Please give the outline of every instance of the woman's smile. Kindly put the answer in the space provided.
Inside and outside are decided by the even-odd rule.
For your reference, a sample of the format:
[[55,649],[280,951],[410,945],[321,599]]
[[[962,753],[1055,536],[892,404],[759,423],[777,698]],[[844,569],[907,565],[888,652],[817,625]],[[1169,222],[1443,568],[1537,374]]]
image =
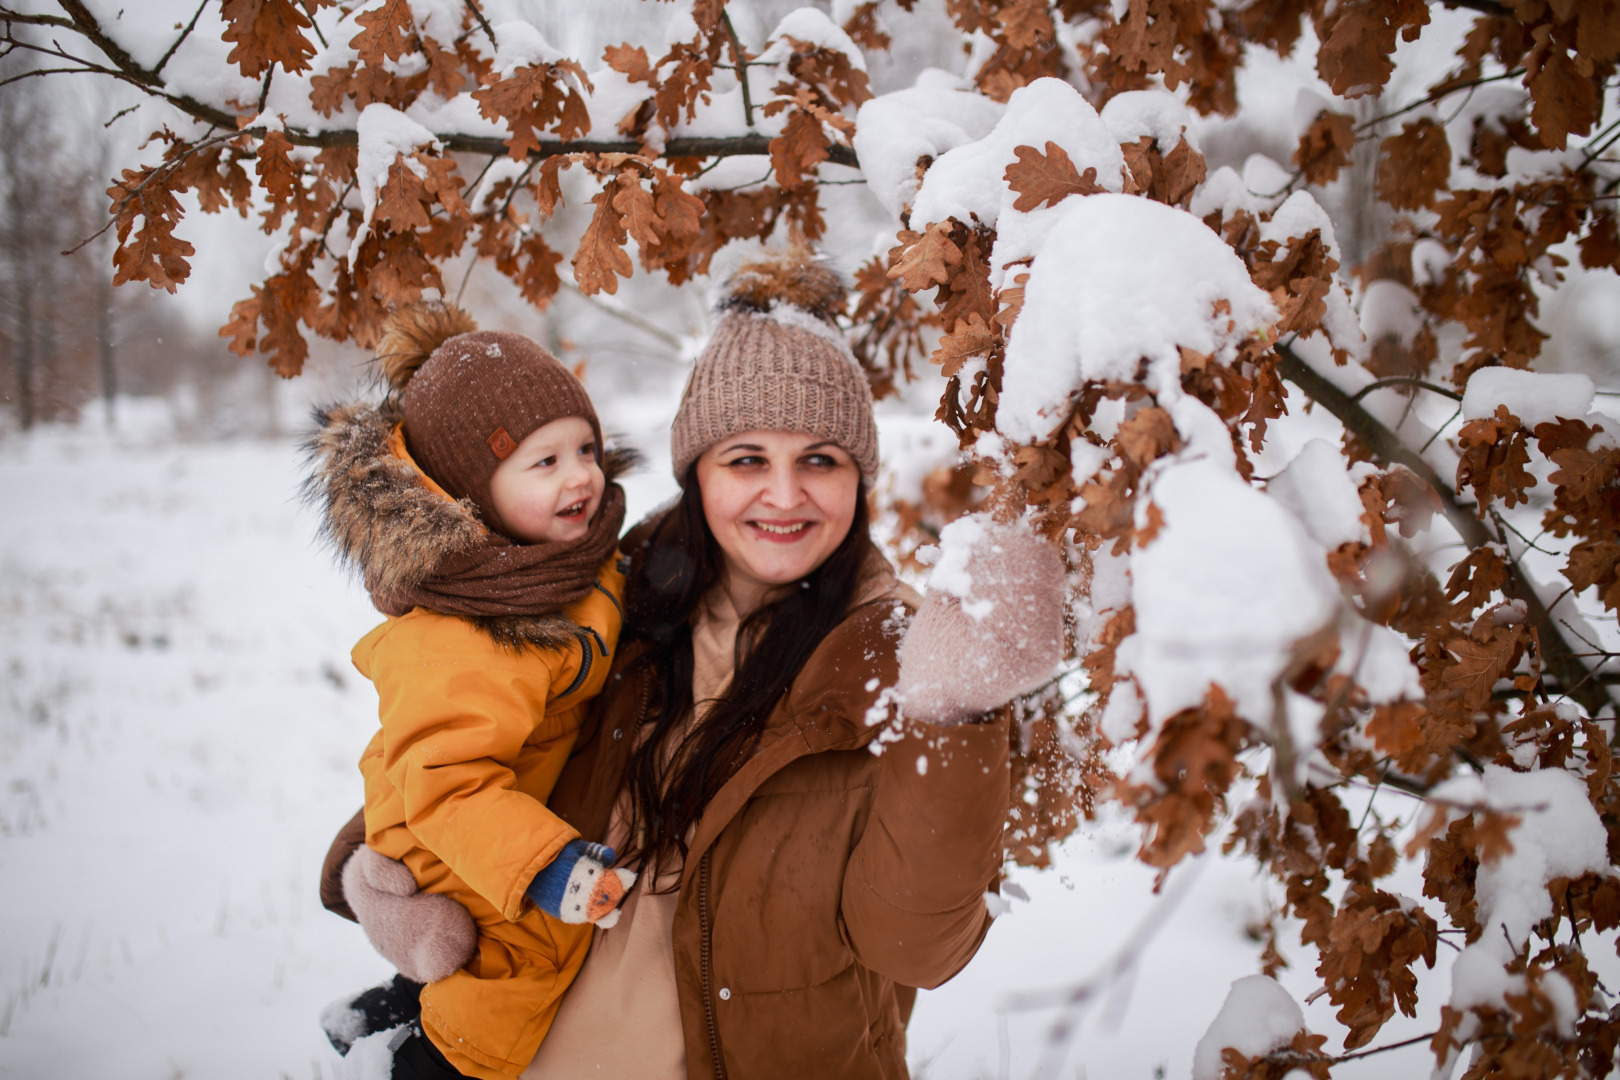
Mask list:
[[794,543],[807,538],[810,529],[817,523],[801,520],[792,522],[751,521],[747,523],[759,533],[759,539],[772,543]]

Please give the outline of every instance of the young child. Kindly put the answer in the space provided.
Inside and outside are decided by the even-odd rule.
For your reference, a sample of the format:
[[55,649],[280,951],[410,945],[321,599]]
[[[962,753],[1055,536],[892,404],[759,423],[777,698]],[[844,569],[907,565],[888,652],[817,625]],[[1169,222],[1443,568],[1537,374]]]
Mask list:
[[378,688],[381,728],[364,752],[366,844],[344,873],[385,876],[390,867],[379,855],[404,862],[418,887],[464,905],[477,923],[461,955],[424,954],[408,977],[422,981],[420,1025],[401,1029],[390,1041],[393,1077],[516,1077],[530,1063],[588,949],[592,923],[610,926],[634,874],[610,868],[614,852],[584,840],[544,805],[576,739],[585,703],[602,688],[620,629],[617,537],[624,519],[624,492],[612,481],[626,462],[603,453],[598,420],[581,383],[543,348],[519,334],[479,332],[466,313],[444,304],[418,304],[390,318],[377,353],[392,390],[382,406],[346,405],[323,411],[309,448],[314,468],[308,487],[325,509],[325,532],[344,559],[361,573],[375,604],[389,618],[355,645],[352,661]]

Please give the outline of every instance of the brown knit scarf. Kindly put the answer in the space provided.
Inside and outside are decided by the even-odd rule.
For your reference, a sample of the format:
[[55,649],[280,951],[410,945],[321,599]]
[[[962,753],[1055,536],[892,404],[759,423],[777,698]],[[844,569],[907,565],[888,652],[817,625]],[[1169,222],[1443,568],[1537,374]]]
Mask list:
[[428,577],[387,590],[367,582],[375,606],[386,615],[399,616],[418,606],[445,614],[471,617],[494,616],[537,616],[554,614],[585,596],[595,584],[601,565],[615,549],[625,516],[625,494],[617,483],[609,483],[588,534],[578,540],[519,545],[499,533],[487,532],[482,545],[444,558]]

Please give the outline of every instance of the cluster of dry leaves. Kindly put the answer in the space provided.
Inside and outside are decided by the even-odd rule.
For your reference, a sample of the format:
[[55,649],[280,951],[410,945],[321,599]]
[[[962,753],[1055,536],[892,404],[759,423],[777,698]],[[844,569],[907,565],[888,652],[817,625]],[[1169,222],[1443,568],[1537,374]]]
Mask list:
[[[1402,851],[1395,841],[1405,822],[1373,811],[1353,820],[1340,791],[1395,785],[1418,796],[1460,767],[1565,768],[1583,779],[1620,858],[1620,788],[1611,763],[1612,726],[1589,719],[1607,700],[1590,659],[1582,665],[1511,558],[1501,508],[1541,498],[1547,536],[1576,537],[1564,575],[1576,592],[1595,585],[1609,610],[1620,610],[1620,454],[1579,419],[1526,428],[1505,411],[1461,428],[1455,486],[1395,463],[1346,428],[1345,457],[1388,465],[1360,487],[1370,539],[1331,552],[1328,566],[1363,617],[1412,639],[1425,699],[1373,706],[1337,660],[1356,644],[1332,629],[1299,642],[1279,683],[1325,706],[1320,747],[1288,747],[1285,723],[1239,714],[1219,687],[1150,734],[1151,781],[1112,777],[1097,756],[1096,722],[1118,688],[1114,649],[1136,630],[1127,605],[1076,647],[1096,700],[1074,721],[1056,696],[1036,705],[1037,725],[1071,724],[1074,738],[1028,741],[1023,761],[1043,794],[1015,810],[1012,855],[1040,864],[1047,844],[1104,797],[1124,803],[1144,826],[1143,860],[1168,872],[1230,819],[1225,846],[1254,858],[1278,881],[1346,1036],[1346,1052],[1366,1047],[1396,1012],[1415,1015],[1418,964],[1434,965],[1437,947],[1479,939],[1475,872],[1510,851],[1515,815],[1476,806],[1433,816]],[[1532,276],[1556,273],[1559,246],[1574,239],[1584,266],[1618,268],[1612,181],[1578,161],[1488,189],[1450,188],[1453,152],[1443,125],[1421,114],[1381,141],[1376,193],[1399,216],[1391,238],[1357,273],[1364,282],[1391,278],[1416,294],[1423,324],[1409,339],[1374,342],[1368,367],[1381,378],[1450,379],[1459,389],[1482,366],[1527,367],[1542,343]],[[1235,69],[1244,44],[1289,50],[1309,17],[1322,41],[1317,70],[1341,97],[1377,92],[1390,75],[1397,36],[1413,37],[1429,18],[1425,2],[1255,4],[1221,9],[1193,0],[1134,3],[1112,24],[1107,4],[962,2],[950,6],[962,29],[990,34],[1000,47],[977,75],[982,91],[1001,98],[1040,73],[1083,77],[1096,102],[1154,79],[1187,84],[1194,107],[1231,112]],[[1072,539],[1083,594],[1092,551],[1126,552],[1151,541],[1160,521],[1152,505],[1137,513],[1143,471],[1182,444],[1169,415],[1140,382],[1088,384],[1074,396],[1069,417],[1040,442],[1017,448],[1011,482],[991,464],[933,476],[920,505],[901,505],[901,525],[925,536],[973,505],[1032,506],[1049,535]],[[1003,349],[1023,298],[1020,277],[998,292],[990,287],[991,229],[954,220],[910,223],[887,260],[862,270],[859,320],[887,377],[901,377],[924,325],[941,331],[931,359],[949,380],[937,415],[970,447],[995,428]],[[1620,881],[1593,875],[1548,884],[1556,912],[1508,968],[1526,987],[1501,1010],[1476,1008],[1468,1077],[1607,1076],[1613,1069],[1620,1019],[1587,963],[1582,934],[1620,926]],[[1482,119],[1461,156],[1485,177],[1506,178],[1509,149],[1543,150],[1596,130],[1601,94],[1620,58],[1620,10],[1531,0],[1479,17],[1451,73],[1430,91],[1436,102],[1479,83],[1489,61],[1529,89],[1524,115]],[[1226,420],[1241,472],[1285,406],[1275,341],[1319,331],[1338,268],[1320,234],[1258,242],[1266,213],[1208,217],[1282,312],[1274,336],[1250,338],[1232,364],[1183,350],[1182,386]],[[1127,191],[1184,208],[1205,164],[1184,141],[1169,147],[1147,140],[1124,149]],[[1053,144],[1019,147],[1004,176],[1022,211],[1101,190]],[[1368,133],[1346,112],[1324,111],[1298,141],[1294,186],[1332,184]],[[1301,1032],[1292,1045],[1253,1059],[1228,1049],[1224,1076],[1256,1080],[1300,1070],[1324,1078],[1338,1057],[1322,1052],[1323,1037]],[[1441,509],[1461,519],[1468,549],[1443,582],[1414,556],[1415,544]],[[1448,927],[1381,886],[1402,860],[1424,855],[1424,893],[1445,906]],[[1053,18],[1099,16],[1108,26],[1077,49],[1080,71],[1053,48]],[[1109,461],[1092,480],[1071,482],[1070,445],[1080,438],[1107,449]],[[1296,783],[1291,758],[1316,750],[1337,770],[1337,782]],[[1445,245],[1445,268],[1427,280],[1414,280],[1412,246],[1424,239]],[[1562,1027],[1545,982],[1555,972],[1574,987],[1580,1021]],[[1464,1014],[1447,1006],[1431,1043],[1438,1061],[1451,1060]],[[1091,428],[1099,404],[1123,401],[1127,418],[1105,444]],[[1532,496],[1531,444],[1557,467]],[[1462,349],[1440,368],[1439,334],[1461,326]],[[1226,803],[1240,777],[1258,780],[1258,796],[1233,809]],[[1267,973],[1287,965],[1268,933]],[[933,308],[905,306],[932,289]],[[1586,710],[1554,707],[1566,693]]]
[[[1317,400],[1346,419],[1345,457],[1384,465],[1360,487],[1370,542],[1341,545],[1328,564],[1362,618],[1405,634],[1422,677],[1424,700],[1373,706],[1337,660],[1353,643],[1328,630],[1297,643],[1279,684],[1324,706],[1320,747],[1292,747],[1274,717],[1241,716],[1221,689],[1143,736],[1151,777],[1126,783],[1106,769],[1097,720],[1113,694],[1137,692],[1116,670],[1115,649],[1136,630],[1128,605],[1074,646],[1091,695],[1082,713],[1053,694],[1036,703],[1021,730],[1009,853],[1035,865],[1105,798],[1129,807],[1145,829],[1141,858],[1164,872],[1204,848],[1216,829],[1276,878],[1353,1050],[1368,1045],[1392,1015],[1416,1011],[1416,964],[1433,965],[1437,947],[1479,937],[1475,873],[1510,849],[1513,814],[1454,806],[1401,851],[1402,820],[1346,809],[1345,789],[1396,786],[1418,796],[1460,767],[1565,768],[1584,780],[1620,857],[1620,783],[1611,762],[1612,723],[1590,719],[1608,701],[1600,665],[1565,638],[1517,565],[1500,511],[1540,499],[1547,536],[1574,539],[1564,576],[1620,612],[1620,453],[1577,417],[1529,428],[1505,411],[1462,428],[1454,485],[1426,471],[1352,401]],[[259,349],[284,376],[300,371],[309,334],[370,344],[387,310],[444,286],[444,264],[471,249],[541,306],[561,287],[564,257],[581,291],[611,293],[634,271],[627,241],[675,286],[703,274],[721,244],[790,227],[812,240],[823,232],[817,166],[849,160],[854,110],[871,92],[845,54],[796,40],[768,99],[746,107],[786,121],[779,137],[683,142],[667,132],[709,94],[717,67],[750,64],[718,0],[693,5],[694,36],[655,58],[629,45],[609,49],[604,60],[647,94],[610,132],[590,131],[585,68],[570,60],[493,72],[488,27],[473,2],[451,41],[420,32],[407,0],[385,0],[357,18],[356,61],[311,78],[311,103],[321,114],[467,89],[509,139],[428,142],[394,163],[365,221],[354,137],[254,125],[260,102],[174,103],[213,129],[187,138],[165,131],[162,161],[125,171],[109,191],[118,236],[117,279],[172,289],[187,277],[192,247],[174,235],[186,191],[208,212],[260,213],[267,232],[294,225],[276,269],[235,308],[224,332],[243,356]],[[1266,213],[1208,217],[1282,314],[1268,334],[1246,340],[1231,363],[1184,349],[1181,386],[1225,420],[1243,476],[1284,406],[1289,354],[1276,341],[1317,333],[1341,271],[1402,284],[1416,297],[1422,326],[1414,335],[1372,343],[1370,367],[1378,377],[1463,385],[1481,367],[1529,365],[1542,343],[1533,277],[1554,285],[1569,240],[1586,267],[1620,266],[1613,188],[1595,152],[1521,178],[1509,174],[1511,153],[1555,148],[1598,130],[1620,52],[1620,4],[1563,0],[1457,1],[1480,12],[1452,70],[1429,93],[1436,103],[1492,80],[1526,88],[1523,113],[1481,118],[1464,148],[1426,111],[1359,125],[1348,112],[1325,109],[1298,141],[1293,187],[1333,184],[1359,141],[1380,137],[1376,195],[1398,216],[1387,242],[1362,267],[1339,268],[1321,234],[1260,241]],[[1396,42],[1416,38],[1431,16],[1427,0],[947,0],[963,39],[979,34],[977,89],[998,102],[1043,75],[1070,79],[1099,106],[1119,91],[1165,86],[1205,113],[1232,113],[1246,49],[1288,54],[1311,26],[1320,76],[1342,100],[1379,93],[1391,76]],[[921,503],[899,503],[903,554],[967,509],[1033,507],[1046,534],[1069,541],[1079,593],[1088,591],[1094,552],[1125,553],[1150,542],[1160,522],[1150,504],[1137,514],[1145,470],[1183,444],[1174,422],[1140,381],[1088,383],[1046,439],[1015,449],[1013,476],[970,463],[929,477]],[[993,229],[957,220],[907,223],[891,253],[860,268],[851,320],[854,347],[880,395],[934,362],[947,380],[937,416],[968,446],[995,428],[1005,340],[1022,307],[1023,277],[1011,266],[1003,289],[991,287]],[[1556,913],[1512,962],[1526,989],[1502,1009],[1478,1008],[1468,1078],[1609,1075],[1620,1028],[1582,948],[1620,923],[1620,886],[1594,875],[1549,885]],[[223,0],[232,63],[254,80],[310,70],[312,15],[337,0]],[[1192,145],[1144,139],[1124,147],[1126,192],[1185,209],[1206,168]],[[1004,176],[1023,211],[1100,191],[1096,176],[1049,142],[1019,147]],[[1323,1037],[1302,1031],[1292,1045],[1253,1059],[1228,1051],[1226,1077],[1328,1076]],[[564,198],[560,172],[571,167],[593,178],[589,223],[572,253],[552,248],[543,228]],[[687,182],[727,153],[769,154],[769,180],[740,189],[692,191]],[[1448,516],[1468,547],[1442,582],[1414,552],[1437,512]],[[1446,926],[1381,886],[1404,858],[1424,857],[1424,893],[1445,907]],[[877,0],[855,5],[844,29],[866,50],[890,45]],[[1574,988],[1580,1019],[1564,1028],[1544,984],[1556,972]],[[1108,465],[1076,484],[1069,449],[1079,439],[1106,450]],[[95,43],[109,39],[87,8],[73,2],[57,23]],[[1292,759],[1316,751],[1337,771],[1334,782],[1298,782]],[[106,52],[132,83],[163,93],[161,74]],[[1126,418],[1106,441],[1091,426],[1104,401],[1122,403]],[[1451,187],[1453,150],[1496,186]],[[1464,1017],[1448,1007],[1432,1046],[1445,1060]],[[1443,267],[1423,277],[1412,272],[1418,243],[1443,247]],[[501,157],[523,165],[482,189],[477,180]],[[1239,781],[1258,783],[1258,798],[1228,805]],[[1557,467],[1538,484],[1531,447]],[[1288,965],[1271,940],[1267,971]]]
[[[222,333],[240,355],[264,352],[278,374],[298,375],[308,354],[307,335],[370,345],[388,309],[444,287],[443,264],[469,251],[488,259],[539,307],[564,285],[559,266],[567,256],[574,282],[584,294],[610,293],[634,270],[627,242],[633,238],[644,270],[662,270],[674,286],[706,273],[712,253],[733,238],[769,238],[783,222],[812,242],[824,232],[816,170],[828,158],[849,162],[854,110],[871,95],[865,75],[841,52],[794,39],[768,99],[748,108],[783,120],[779,136],[734,139],[729,147],[666,138],[669,130],[708,97],[717,65],[744,66],[758,59],[739,45],[719,1],[694,7],[695,36],[652,59],[641,46],[608,48],[605,62],[647,92],[610,132],[592,131],[584,93],[592,87],[581,63],[566,59],[493,71],[493,33],[474,4],[467,5],[458,34],[446,42],[417,28],[409,0],[389,0],[356,16],[355,61],[309,77],[311,107],[323,116],[377,104],[403,110],[427,92],[449,97],[469,88],[482,116],[511,131],[500,145],[471,137],[426,143],[396,161],[376,193],[376,208],[368,222],[357,189],[357,146],[352,132],[307,132],[256,122],[261,102],[233,102],[233,115],[198,107],[189,111],[217,128],[198,139],[158,132],[166,147],[161,162],[125,170],[108,191],[117,225],[116,282],[142,281],[171,291],[188,277],[193,247],[174,233],[184,211],[177,195],[192,193],[203,211],[258,212],[267,234],[290,227],[294,239],[279,252],[279,268],[236,305]],[[232,61],[250,79],[310,71],[312,14],[337,0],[260,0],[223,4]],[[588,225],[571,256],[549,245],[542,229],[563,201],[560,172],[576,166],[599,182]],[[684,185],[720,153],[768,153],[772,174],[760,185],[693,193]],[[526,167],[472,196],[491,162],[504,156]],[[161,88],[161,80],[122,53],[117,59],[132,81]],[[75,4],[74,22],[91,41],[106,39],[92,13]]]

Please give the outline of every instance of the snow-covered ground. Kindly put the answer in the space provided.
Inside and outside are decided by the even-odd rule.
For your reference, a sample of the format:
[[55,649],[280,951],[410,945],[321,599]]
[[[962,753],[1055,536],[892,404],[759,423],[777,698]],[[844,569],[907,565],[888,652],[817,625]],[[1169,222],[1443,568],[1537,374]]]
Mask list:
[[[0,857],[0,1076],[73,1080],[336,1076],[339,1062],[315,1024],[321,1005],[389,973],[354,926],[320,909],[315,886],[325,845],[361,798],[355,762],[375,723],[370,687],[348,666],[348,649],[379,617],[313,542],[313,517],[297,503],[297,448],[289,441],[189,444],[88,430],[49,430],[0,443]],[[1065,847],[1052,870],[1012,874],[1031,899],[1013,900],[971,967],[942,989],[922,994],[910,1034],[914,1070],[932,1080],[981,1077],[1186,1077],[1194,1046],[1221,1006],[1231,980],[1257,971],[1260,945],[1244,932],[1265,913],[1265,887],[1246,865],[1214,856],[1174,872],[1160,897],[1151,894],[1152,872],[1133,860],[1133,830],[1119,822],[1092,825]],[[1058,1062],[1045,1059],[1056,1011],[1005,1010],[1014,995],[1093,979],[1122,952],[1138,958],[1124,979],[1100,981]],[[657,451],[669,406],[621,401],[607,421]],[[631,483],[631,516],[646,512],[673,489],[658,459]],[[1422,1046],[1357,1065],[1412,1076],[1428,1071]],[[1431,1030],[1433,1016],[1391,1024],[1380,1043]],[[1316,987],[1310,970],[1291,970],[1283,981],[1299,1000]],[[1325,999],[1306,1011],[1313,1030],[1334,1031]],[[1446,995],[1444,975],[1425,973],[1424,1002]],[[1411,815],[1386,794],[1379,810]]]

